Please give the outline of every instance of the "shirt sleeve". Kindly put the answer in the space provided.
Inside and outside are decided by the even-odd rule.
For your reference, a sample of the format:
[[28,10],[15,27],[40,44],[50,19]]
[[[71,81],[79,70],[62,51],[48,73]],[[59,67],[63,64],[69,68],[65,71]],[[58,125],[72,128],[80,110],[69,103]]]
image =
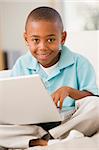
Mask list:
[[82,90],[80,91],[84,90],[88,91],[94,94],[95,95],[99,95],[98,91],[99,93],[98,88],[96,82],[96,76],[95,71],[93,67],[89,61],[85,58],[83,56],[79,56],[77,62],[77,75],[78,79],[77,77],[78,80],[79,90]]

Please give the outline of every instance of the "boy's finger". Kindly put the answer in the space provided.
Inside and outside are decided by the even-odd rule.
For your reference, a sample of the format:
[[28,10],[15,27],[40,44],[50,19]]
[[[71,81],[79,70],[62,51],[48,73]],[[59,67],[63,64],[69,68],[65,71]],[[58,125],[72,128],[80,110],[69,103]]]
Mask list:
[[55,96],[53,93],[51,96],[54,101]]
[[55,96],[54,94],[52,95],[51,96],[57,108],[58,101],[58,98],[56,97]]
[[56,105],[57,106],[59,99],[58,95],[56,95],[53,100]]
[[62,109],[64,99],[62,98],[60,98],[60,109]]

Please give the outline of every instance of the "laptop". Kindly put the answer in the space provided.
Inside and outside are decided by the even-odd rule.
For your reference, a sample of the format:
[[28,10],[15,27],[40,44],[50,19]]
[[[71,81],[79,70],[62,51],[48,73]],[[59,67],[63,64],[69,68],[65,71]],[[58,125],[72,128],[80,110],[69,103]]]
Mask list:
[[[39,75],[31,75],[27,76],[9,77],[8,78],[0,79],[0,123],[7,124],[35,124],[53,122],[59,122],[63,120],[63,118],[61,114],[58,110],[51,97],[45,87]],[[65,118],[66,116],[68,117],[74,113],[74,108],[73,110],[65,112]]]

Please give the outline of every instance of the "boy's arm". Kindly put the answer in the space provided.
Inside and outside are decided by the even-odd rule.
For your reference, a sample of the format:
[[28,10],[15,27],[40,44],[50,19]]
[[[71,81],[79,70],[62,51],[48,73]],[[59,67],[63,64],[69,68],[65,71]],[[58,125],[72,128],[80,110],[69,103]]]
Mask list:
[[71,88],[69,88],[69,96],[74,99],[77,100],[78,100],[87,96],[92,96],[93,94],[91,92],[87,91],[82,91]]
[[87,96],[92,96],[93,95],[91,92],[87,91],[83,91],[77,90],[73,88],[65,86],[60,88],[52,94],[52,97],[57,107],[58,101],[60,102],[60,108],[62,108],[62,106],[64,99],[68,96],[76,100],[83,98]]

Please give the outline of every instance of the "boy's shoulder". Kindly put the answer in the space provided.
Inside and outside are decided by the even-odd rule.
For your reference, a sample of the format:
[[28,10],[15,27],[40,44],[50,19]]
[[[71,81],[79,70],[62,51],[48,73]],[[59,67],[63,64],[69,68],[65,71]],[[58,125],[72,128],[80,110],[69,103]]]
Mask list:
[[24,66],[28,65],[27,66],[31,64],[32,62],[32,64],[36,63],[36,60],[35,59],[30,52],[31,51],[28,51],[25,53],[17,59],[16,63],[19,64],[26,65]]
[[33,56],[31,56],[29,51],[26,52],[17,59],[17,61],[22,61],[26,59],[31,59],[29,58]]
[[92,65],[90,61],[84,56],[69,49],[68,47],[64,46],[63,46],[61,54],[62,54],[60,58],[60,62],[61,66],[63,66],[67,67],[68,65],[68,67],[74,64],[79,67],[82,67],[80,66],[85,65],[87,67],[92,67]]
[[80,54],[75,52],[76,51],[73,51],[66,46],[63,46],[62,52],[65,59],[73,60],[75,62],[76,61],[80,61],[78,60],[83,61],[88,61],[88,59],[84,56]]
[[34,71],[37,66],[37,61],[32,55],[29,51],[27,52],[18,58],[12,69],[12,76],[14,76],[28,74],[28,71],[32,69],[33,70],[34,68]]
[[11,76],[16,76],[23,75],[27,74],[25,75],[29,74],[29,71],[28,73],[29,69],[33,69],[36,65],[36,62],[33,61],[35,61],[34,58],[30,52],[29,51],[27,52],[18,58],[12,69]]

